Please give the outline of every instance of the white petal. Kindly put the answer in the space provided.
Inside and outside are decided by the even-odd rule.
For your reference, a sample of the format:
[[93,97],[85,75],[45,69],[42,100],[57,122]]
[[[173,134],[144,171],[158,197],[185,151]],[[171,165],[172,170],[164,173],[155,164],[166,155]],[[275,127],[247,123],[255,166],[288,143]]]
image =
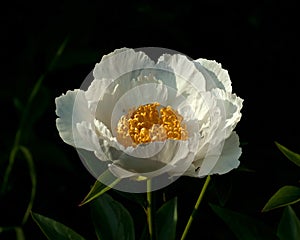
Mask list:
[[[206,81],[202,73],[196,68],[194,63],[185,56],[180,54],[169,55],[171,54],[163,54],[158,60],[157,67],[173,73],[175,76],[176,83],[176,87],[180,94],[184,91],[186,91],[190,88],[193,88],[200,92],[205,91],[206,89]],[[168,84],[168,78],[165,83]],[[160,80],[165,81],[165,78]]]
[[105,93],[107,88],[112,82],[110,79],[94,79],[91,83],[86,92],[85,93],[86,98],[88,102],[89,108],[94,115],[99,101],[101,99]]
[[199,122],[200,126],[200,131],[201,139],[200,139],[198,151],[196,157],[196,162],[198,161],[202,161],[202,160],[206,155],[210,153],[211,149],[215,148],[215,146],[225,139],[225,136],[222,131],[219,130],[222,120],[221,112],[219,108],[215,107],[210,109],[209,110]]
[[209,115],[210,115],[209,121],[206,122],[207,126],[201,129],[203,138],[201,140],[199,145],[199,149],[195,159],[194,164],[196,168],[201,167],[198,171],[199,176],[203,176],[208,174],[213,168],[217,162],[219,157],[222,152],[223,146],[225,141],[231,134],[236,125],[240,119],[241,115],[240,111],[242,107],[243,100],[238,97],[234,94],[226,92],[220,89],[213,89],[211,93],[215,97],[217,105],[213,108]]
[[80,123],[78,123],[76,124],[76,128],[79,134],[79,138],[75,139],[74,139],[76,147],[91,151],[96,151],[100,147],[99,143],[99,139],[97,135],[93,129],[91,123],[89,123],[84,121]]
[[[136,157],[129,155],[125,153],[118,155],[118,159],[113,161],[113,165],[117,166],[125,171],[131,172],[137,175],[141,175],[147,177],[155,177],[167,172],[174,167],[172,164],[167,163],[171,161],[174,156],[173,152],[169,152],[168,155],[165,155],[165,158],[159,158],[160,154],[159,153],[152,156],[150,158]],[[149,148],[152,149],[153,146],[159,146],[159,143],[150,143],[145,145],[146,153],[150,151]],[[162,143],[163,147],[172,145],[171,141],[167,141],[164,143]],[[118,177],[125,178],[126,176],[119,175]],[[174,155],[178,154],[176,150]],[[134,152],[136,155],[138,153]]]
[[[170,170],[168,174],[172,177],[176,176],[177,177],[184,175],[185,176],[192,176],[192,175],[189,174],[192,164],[193,159],[194,161],[195,154],[191,152],[189,152],[187,156],[183,159],[180,159],[177,163],[174,169]],[[195,173],[195,170],[192,172]],[[194,177],[199,177],[197,176],[193,176]]]
[[238,122],[240,121],[241,117],[241,111],[243,104],[243,99],[242,99],[234,94],[225,91],[220,89],[213,89],[212,92],[215,97],[216,97],[218,106],[222,112],[223,121],[223,126],[220,126],[225,133],[226,138],[230,135],[233,130]]
[[116,137],[113,137],[110,131],[105,124],[95,119],[94,118],[95,130],[97,134],[98,138],[99,139],[104,141],[111,147],[113,147],[118,150],[124,151],[124,147],[120,144],[117,141]]
[[125,153],[131,156],[138,158],[146,158],[148,159],[156,155],[163,149],[166,142],[160,142],[156,141],[158,142],[152,142],[145,144],[140,144],[135,147],[129,147],[124,150]]
[[201,165],[200,174],[208,173],[215,165],[221,153],[225,137],[222,131],[219,130],[219,126],[221,125],[222,119],[219,109],[217,107],[211,110],[208,120],[201,126],[201,137],[197,154],[193,163],[193,164],[197,170]]
[[199,138],[199,134],[196,132],[190,136],[188,140],[185,141],[167,140],[165,145],[161,152],[160,152],[155,156],[149,159],[161,162],[165,164],[164,167],[156,171],[149,173],[149,176],[152,177],[157,176],[164,173],[168,173],[171,176],[179,176],[183,174],[188,169],[195,157],[195,154],[198,148]]
[[166,164],[174,165],[181,159],[183,159],[188,155],[189,151],[189,141],[181,141],[168,139],[165,143],[164,147],[155,157],[156,160],[162,162]]
[[230,137],[223,141],[212,149],[210,151],[205,158],[202,159],[193,163],[193,168],[189,168],[189,173],[186,175],[193,176],[202,177],[213,174],[223,174],[239,166],[239,162],[238,160],[241,154],[241,148],[239,148],[239,141],[238,136],[234,131]]
[[[216,145],[210,145],[208,151],[207,149],[207,153],[204,158],[199,161],[195,162],[194,165],[195,165],[197,169],[198,175],[200,177],[208,175],[217,163],[219,160],[220,156],[221,156],[224,143],[224,141],[220,141],[222,142]],[[199,163],[201,163],[201,164],[199,169]]]
[[182,175],[191,177],[195,177],[199,178],[198,173],[196,170],[197,170],[197,169],[193,163],[191,164],[190,165],[184,173],[184,174]]
[[219,159],[214,167],[211,171],[210,174],[224,174],[239,166],[239,160],[238,160],[241,155],[242,151],[240,147],[239,146],[239,139],[238,135],[234,132],[233,132],[230,137],[226,140],[224,146],[223,145],[223,150]]
[[193,116],[200,121],[205,122],[209,117],[211,112],[215,109],[216,105],[216,101],[214,96],[209,92],[195,92],[186,97],[186,102],[191,108],[193,112]]
[[85,121],[90,122],[92,118],[90,111],[89,111],[87,102],[84,95],[84,92],[80,90],[76,90],[72,91],[68,91],[66,94],[56,98],[55,100],[56,106],[56,113],[59,118],[56,119],[56,125],[60,136],[66,143],[76,147],[75,144],[74,139],[80,139],[78,132],[76,128],[76,124]]
[[200,135],[196,132],[188,139],[187,143],[188,141],[187,149],[179,149],[180,152],[185,150],[185,154],[181,154],[175,157],[177,158],[171,162],[175,167],[175,168],[169,171],[169,175],[172,176],[176,176],[187,175],[185,174],[191,166],[195,158],[195,157],[198,147]]
[[[99,138],[94,129],[93,128],[92,124],[87,122],[83,122],[75,124],[79,133],[80,137],[77,141],[75,140],[76,147],[84,149],[90,151],[94,152],[95,156],[99,159],[103,161],[107,161],[109,160],[108,156],[104,153],[102,148],[100,145]],[[85,161],[89,161],[91,159],[84,159]]]
[[95,66],[93,74],[96,79],[101,79],[105,78],[114,80],[127,73],[137,70],[154,67],[154,62],[143,52],[135,52],[133,49],[123,48],[122,49],[118,49],[108,55],[104,55],[100,62]]
[[216,61],[204,59],[198,59],[194,61],[195,65],[200,72],[205,76],[206,80],[206,90],[210,90],[214,88],[219,88],[224,90],[228,92],[232,92],[231,81],[228,72],[228,71],[222,68],[221,64],[217,63]]
[[[120,171],[114,173],[117,177],[121,178],[125,178],[129,175],[132,176],[136,176],[155,177],[167,172],[170,168],[174,167],[170,165],[167,165],[159,161],[157,161],[145,158],[137,158],[130,156],[126,154],[123,154],[119,156],[120,160],[114,160],[112,166],[113,168],[113,166],[117,167]],[[122,175],[123,172],[126,175]]]
[[171,176],[180,176],[187,170],[194,159],[195,153],[197,149],[199,134],[195,133],[188,141],[184,141],[168,140],[163,143],[158,143],[153,142],[143,146],[147,153],[147,147],[156,146],[162,144],[163,146],[160,152],[148,158],[136,157],[125,154],[120,155],[118,160],[112,161],[114,162],[111,166],[113,174],[118,177],[123,178],[135,176],[142,176],[152,178],[168,173]]

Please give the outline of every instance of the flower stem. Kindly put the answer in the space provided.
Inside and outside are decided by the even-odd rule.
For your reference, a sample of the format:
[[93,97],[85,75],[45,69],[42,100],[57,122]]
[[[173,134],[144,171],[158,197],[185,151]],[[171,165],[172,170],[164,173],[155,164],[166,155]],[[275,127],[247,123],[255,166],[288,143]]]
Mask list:
[[210,175],[208,175],[200,193],[196,203],[193,210],[192,214],[190,216],[186,226],[182,235],[181,240],[183,240],[185,239],[190,227],[193,220],[197,212],[199,206],[202,200],[207,188],[209,183],[211,179]]
[[147,182],[147,207],[146,211],[147,215],[148,228],[149,232],[150,240],[153,240],[153,227],[152,210],[152,204],[151,187],[151,179],[148,179]]
[[15,227],[16,239],[19,240],[25,240],[24,232],[22,228],[20,227]]
[[23,217],[22,224],[23,225],[26,223],[32,209],[34,200],[35,198],[37,185],[37,181],[35,167],[33,159],[31,154],[29,150],[25,147],[24,146],[20,146],[20,149],[22,152],[27,161],[28,166],[29,170],[29,173],[31,181],[31,190],[30,199]]

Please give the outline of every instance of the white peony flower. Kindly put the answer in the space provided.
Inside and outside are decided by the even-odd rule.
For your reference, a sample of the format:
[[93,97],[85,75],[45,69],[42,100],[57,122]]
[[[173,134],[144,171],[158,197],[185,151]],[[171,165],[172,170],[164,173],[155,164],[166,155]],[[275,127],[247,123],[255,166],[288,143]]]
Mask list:
[[[175,180],[178,176],[185,175],[196,177],[202,177],[213,174],[223,174],[238,167],[241,153],[238,135],[233,131],[241,117],[242,99],[232,93],[231,82],[227,71],[223,69],[219,63],[205,59],[191,60],[181,54],[162,54],[156,62],[143,52],[131,49],[121,48],[103,57],[93,70],[93,77],[88,76],[82,85],[88,88],[70,91],[55,99],[57,116],[56,125],[60,135],[64,142],[73,146],[78,150],[84,163],[96,178],[107,168],[115,177],[129,180],[120,190],[141,192],[145,190],[136,190],[138,181],[131,181],[152,178],[156,189],[163,187]],[[152,49],[151,53],[157,54],[161,49]],[[135,187],[130,189],[129,184]]]

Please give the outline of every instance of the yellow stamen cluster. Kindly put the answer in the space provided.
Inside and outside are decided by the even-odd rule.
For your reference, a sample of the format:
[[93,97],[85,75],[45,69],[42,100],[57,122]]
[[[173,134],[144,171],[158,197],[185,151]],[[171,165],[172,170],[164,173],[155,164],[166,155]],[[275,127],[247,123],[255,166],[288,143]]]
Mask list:
[[182,140],[186,140],[188,137],[186,126],[182,123],[183,117],[169,106],[158,109],[161,105],[158,103],[151,103],[139,107],[135,110],[130,112],[127,114],[122,116],[118,123],[117,132],[117,137],[118,141],[126,147],[131,146],[135,146],[139,144],[152,142],[157,141],[164,141],[167,139]]

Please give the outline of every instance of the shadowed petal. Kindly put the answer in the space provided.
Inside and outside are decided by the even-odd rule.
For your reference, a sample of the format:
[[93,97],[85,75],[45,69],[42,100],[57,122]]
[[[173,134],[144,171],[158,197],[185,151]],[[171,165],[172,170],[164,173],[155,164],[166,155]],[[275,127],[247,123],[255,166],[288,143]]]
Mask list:
[[107,155],[104,152],[100,144],[100,140],[99,137],[96,132],[93,128],[92,124],[87,122],[81,122],[76,125],[78,131],[81,138],[79,143],[75,142],[76,146],[83,149],[94,152],[95,156],[101,160],[104,161],[108,161],[109,159]]
[[92,118],[91,114],[88,108],[87,102],[83,91],[79,90],[75,90],[73,91],[67,91],[67,93],[55,99],[56,107],[56,113],[59,118],[56,119],[56,125],[59,132],[60,137],[62,138],[64,142],[73,146],[76,147],[74,139],[76,139],[76,142],[80,145],[81,138],[78,133],[76,126],[76,124],[85,121],[90,122]]
[[225,141],[221,155],[219,160],[212,170],[211,170],[210,174],[224,174],[235,168],[239,166],[240,161],[238,160],[242,153],[242,151],[240,147],[239,146],[239,138],[238,136],[234,131],[229,138],[225,140]]
[[118,178],[127,178],[135,176],[137,176],[140,174],[132,172],[125,169],[116,164],[113,163],[108,165],[108,169]]
[[104,78],[102,79],[94,79],[91,83],[89,87],[85,93],[86,99],[87,99],[89,108],[94,115],[99,101],[102,98],[106,91],[106,88],[113,82],[109,79],[104,79]]

